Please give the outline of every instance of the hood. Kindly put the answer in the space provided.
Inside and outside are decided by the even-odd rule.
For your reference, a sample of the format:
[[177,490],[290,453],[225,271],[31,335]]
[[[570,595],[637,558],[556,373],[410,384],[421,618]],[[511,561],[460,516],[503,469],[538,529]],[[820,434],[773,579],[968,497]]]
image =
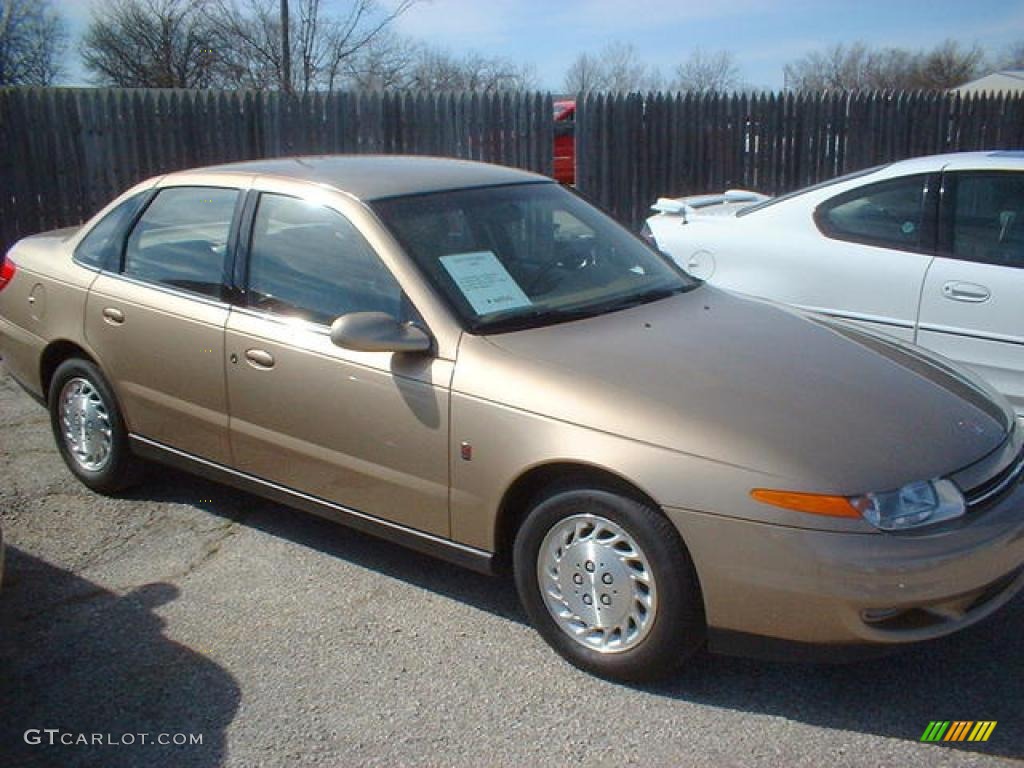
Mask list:
[[503,404],[658,446],[788,479],[795,489],[851,494],[894,489],[908,482],[947,475],[982,458],[1002,444],[1013,421],[1007,409],[970,377],[914,348],[782,306],[732,295],[705,285],[686,294],[596,318],[474,339],[472,354],[458,360],[471,368],[458,382],[462,390]]

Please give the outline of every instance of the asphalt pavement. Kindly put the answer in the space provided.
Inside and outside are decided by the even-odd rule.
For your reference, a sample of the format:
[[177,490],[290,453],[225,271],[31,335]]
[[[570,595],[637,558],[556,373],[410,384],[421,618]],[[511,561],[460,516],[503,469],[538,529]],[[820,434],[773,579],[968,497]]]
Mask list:
[[[591,677],[562,662],[526,624],[510,580],[479,576],[270,502],[170,470],[153,468],[145,484],[118,498],[99,497],[82,487],[63,466],[53,446],[46,412],[0,373],[0,518],[8,550],[0,603],[0,764],[7,766],[552,766],[976,766],[1019,764],[1024,754],[1024,598],[966,633],[894,656],[845,666],[768,663],[700,654],[684,671],[655,685],[624,686]],[[919,739],[931,720],[997,720],[989,742],[923,745]]]

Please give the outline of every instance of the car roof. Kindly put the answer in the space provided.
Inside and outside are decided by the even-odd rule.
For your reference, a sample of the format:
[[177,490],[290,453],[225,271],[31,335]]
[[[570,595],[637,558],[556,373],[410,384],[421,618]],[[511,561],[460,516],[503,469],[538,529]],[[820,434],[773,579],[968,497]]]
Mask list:
[[1024,151],[1016,150],[993,150],[939,154],[894,162],[884,168],[884,176],[893,176],[919,172],[934,172],[942,169],[953,170],[1024,170]]
[[385,198],[459,189],[523,183],[555,182],[548,177],[525,171],[486,163],[438,157],[391,155],[321,155],[317,156],[301,156],[245,161],[180,171],[172,175],[175,181],[185,181],[188,176],[209,173],[235,173],[256,176],[275,176],[331,186],[367,202]]

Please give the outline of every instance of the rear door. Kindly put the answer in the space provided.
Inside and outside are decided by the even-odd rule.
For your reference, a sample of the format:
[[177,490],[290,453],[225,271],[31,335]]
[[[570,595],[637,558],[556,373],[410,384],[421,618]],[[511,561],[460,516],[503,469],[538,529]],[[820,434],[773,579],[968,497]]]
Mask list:
[[234,241],[232,233],[240,197],[239,188],[184,186],[162,188],[156,193],[131,230],[117,262],[97,277],[88,296],[85,317],[85,334],[118,395],[130,432],[219,463],[230,464],[223,344],[229,308],[225,298],[227,261]]
[[1024,171],[970,171],[947,172],[943,177],[939,256],[929,271],[923,289],[917,342],[971,368],[1008,397],[1019,415],[1024,415]]

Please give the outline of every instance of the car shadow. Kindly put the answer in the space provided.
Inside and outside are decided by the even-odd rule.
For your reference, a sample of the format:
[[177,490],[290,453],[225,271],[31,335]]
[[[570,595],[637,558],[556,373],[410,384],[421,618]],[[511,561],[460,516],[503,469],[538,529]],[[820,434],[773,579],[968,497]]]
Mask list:
[[998,723],[987,742],[943,742],[933,747],[1020,758],[1024,755],[1024,687],[1019,659],[1024,658],[1024,601],[1019,597],[998,614],[954,636],[900,650],[884,657],[844,664],[815,664],[796,662],[766,662],[701,653],[677,675],[655,684],[637,687],[645,692],[712,706],[776,716],[816,726],[919,742],[931,720],[994,721]]
[[[987,742],[945,742],[935,747],[1020,758],[1024,754],[1024,689],[1019,660],[1024,657],[1024,598],[1019,596],[1002,611],[978,625],[956,635],[876,659],[838,665],[757,661],[700,652],[681,672],[657,683],[632,687],[649,694],[750,713],[775,716],[816,726],[917,742],[931,720],[996,720],[998,724]],[[135,494],[141,499],[191,504],[257,529],[472,606],[507,620],[527,623],[510,578],[469,575],[463,569],[299,511],[174,470],[158,468]]]
[[368,569],[451,598],[509,620],[524,624],[528,621],[521,610],[512,580],[482,575],[467,578],[467,570],[331,521],[170,467],[149,466],[145,482],[125,494],[124,498],[171,503],[187,503],[224,518]]
[[[8,547],[0,603],[0,699],[4,713],[0,720],[0,752],[5,766],[109,766],[170,765],[193,768],[222,765],[227,753],[225,731],[238,709],[241,689],[232,675],[213,661],[163,636],[164,623],[154,609],[177,598],[178,588],[168,583],[147,584],[121,596],[13,547]],[[202,743],[173,744],[174,734],[198,735]],[[154,743],[167,733],[169,744]],[[148,734],[145,745],[140,734]]]

